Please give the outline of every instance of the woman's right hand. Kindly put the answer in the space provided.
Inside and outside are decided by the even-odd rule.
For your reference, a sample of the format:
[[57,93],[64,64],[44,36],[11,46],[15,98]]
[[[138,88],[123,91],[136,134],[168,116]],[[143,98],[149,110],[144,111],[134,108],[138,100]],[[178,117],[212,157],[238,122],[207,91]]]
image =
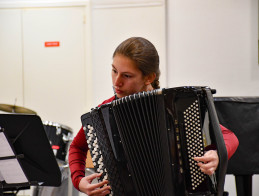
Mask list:
[[100,177],[103,174],[101,173],[95,173],[88,176],[83,177],[80,181],[79,186],[79,190],[84,193],[88,195],[89,196],[104,196],[110,193],[111,187],[106,184],[108,184],[108,180],[105,180],[101,182],[94,184],[92,184],[92,181],[96,178]]

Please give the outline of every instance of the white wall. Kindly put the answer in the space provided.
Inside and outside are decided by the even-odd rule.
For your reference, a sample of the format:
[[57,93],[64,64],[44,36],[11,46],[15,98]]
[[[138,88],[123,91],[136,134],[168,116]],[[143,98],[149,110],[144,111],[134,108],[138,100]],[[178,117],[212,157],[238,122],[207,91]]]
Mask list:
[[19,10],[4,10],[0,9],[0,28],[1,26],[0,35],[0,84],[1,94],[0,103],[23,105],[23,78],[22,74],[23,70],[22,69],[22,42],[21,17],[20,19],[21,11]]
[[259,96],[259,80],[258,51],[258,1],[254,0],[229,0],[225,1],[199,0],[194,1],[190,0],[170,0],[168,3],[168,65],[168,86],[191,85],[208,85],[218,90],[217,96]]
[[[0,0],[0,7],[0,86],[1,90],[0,103],[9,104],[14,104],[34,110],[42,119],[63,124],[73,129],[75,135],[81,127],[80,116],[90,109],[91,96],[86,92],[90,84],[87,70],[91,70],[89,45],[90,29],[88,26],[90,22],[88,1],[64,3],[58,2],[55,4],[42,1],[41,3],[18,1],[20,2]],[[60,47],[44,47],[44,43],[51,41],[60,41]]]
[[[167,58],[167,84],[169,87],[187,85],[206,85],[217,90],[216,96],[259,96],[259,76],[258,53],[258,0],[219,0],[215,1],[209,0],[168,0],[167,17],[168,15],[167,32],[168,36],[167,45],[168,43]],[[225,188],[230,194],[230,196],[236,195],[234,177],[231,175],[227,175]],[[253,175],[253,195],[258,195],[259,191],[258,182],[259,184],[259,175]]]
[[[119,0],[100,0],[92,2],[92,55],[93,69],[93,107],[99,104],[104,100],[110,98],[113,94],[112,90],[111,73],[112,54],[117,46],[126,39],[133,36],[140,36],[149,39],[156,47],[160,55],[162,73],[165,73],[166,69],[166,38],[165,15],[165,4],[163,0],[143,0],[139,1]],[[166,79],[165,74],[162,74],[160,82],[164,86],[166,83]]]

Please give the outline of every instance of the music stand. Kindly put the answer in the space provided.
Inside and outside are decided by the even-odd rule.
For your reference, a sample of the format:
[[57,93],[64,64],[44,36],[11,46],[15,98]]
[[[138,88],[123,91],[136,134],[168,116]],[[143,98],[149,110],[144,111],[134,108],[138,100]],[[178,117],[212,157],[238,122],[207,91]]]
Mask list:
[[228,165],[227,174],[232,174],[235,176],[236,184],[236,188],[237,196],[252,196],[252,178],[253,174],[259,174],[259,147],[258,143],[259,135],[259,97],[215,97],[214,99],[215,105],[220,123],[224,126],[228,128],[235,133],[239,141],[239,145],[237,150],[234,154],[229,161]]
[[41,120],[39,116],[27,114],[0,114],[0,196],[4,194],[5,191],[17,191],[34,185],[41,186],[60,186],[61,182],[61,173],[48,139]]

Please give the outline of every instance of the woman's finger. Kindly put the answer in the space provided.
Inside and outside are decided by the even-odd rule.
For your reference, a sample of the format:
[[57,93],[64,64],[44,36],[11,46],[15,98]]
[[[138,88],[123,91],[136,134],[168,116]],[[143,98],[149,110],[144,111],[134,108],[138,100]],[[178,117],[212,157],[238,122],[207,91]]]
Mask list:
[[92,182],[93,180],[101,176],[103,174],[101,173],[96,173],[86,176],[86,179]]
[[111,189],[111,187],[109,186],[104,186],[104,187],[97,189],[94,190],[89,193],[89,196],[98,196],[96,195],[100,196],[104,196],[110,193]]

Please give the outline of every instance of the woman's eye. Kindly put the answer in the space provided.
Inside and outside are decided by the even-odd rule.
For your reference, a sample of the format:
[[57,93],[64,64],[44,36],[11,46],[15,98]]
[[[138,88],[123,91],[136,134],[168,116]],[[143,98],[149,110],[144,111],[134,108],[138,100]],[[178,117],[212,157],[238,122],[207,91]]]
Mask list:
[[113,74],[114,73],[116,73],[118,72],[114,69],[112,69]]
[[133,76],[129,75],[123,75],[127,78],[131,78]]

